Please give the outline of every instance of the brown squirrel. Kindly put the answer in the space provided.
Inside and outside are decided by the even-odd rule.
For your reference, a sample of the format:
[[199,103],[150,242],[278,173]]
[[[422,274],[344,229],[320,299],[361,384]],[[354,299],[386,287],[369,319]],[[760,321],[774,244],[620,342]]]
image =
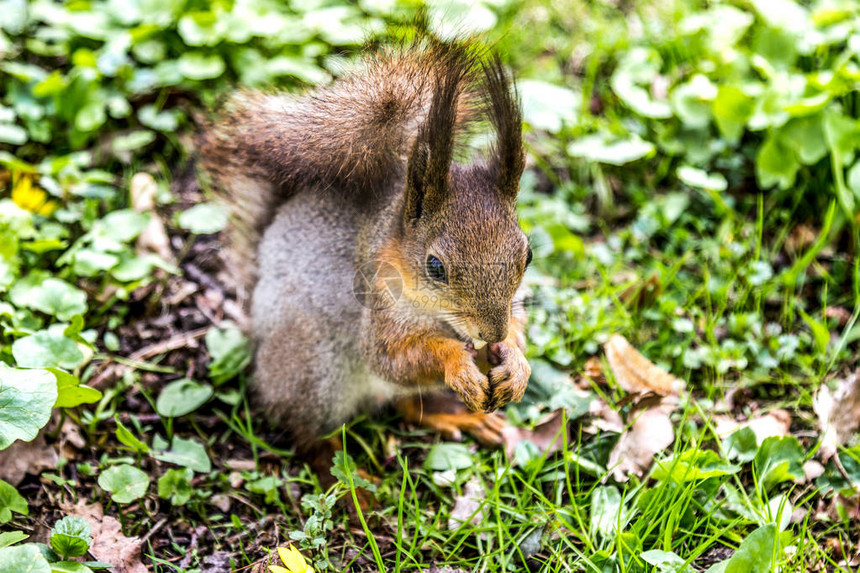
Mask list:
[[[406,47],[379,49],[363,58],[361,69],[303,95],[243,92],[233,97],[221,115],[199,138],[200,163],[233,206],[235,225],[231,248],[251,295],[252,332],[257,344],[253,386],[258,401],[305,448],[358,413],[394,400],[407,417],[456,438],[465,430],[486,443],[500,443],[503,421],[489,413],[523,396],[531,371],[524,354],[524,309],[518,291],[532,252],[517,220],[515,204],[524,163],[520,110],[512,82],[498,55],[488,55],[469,42],[444,44],[423,39]],[[498,137],[487,159],[470,164],[454,162],[463,137],[487,119]],[[440,390],[446,386],[456,392],[470,411],[450,412],[433,408]],[[489,363],[482,372],[477,360],[478,350]]]

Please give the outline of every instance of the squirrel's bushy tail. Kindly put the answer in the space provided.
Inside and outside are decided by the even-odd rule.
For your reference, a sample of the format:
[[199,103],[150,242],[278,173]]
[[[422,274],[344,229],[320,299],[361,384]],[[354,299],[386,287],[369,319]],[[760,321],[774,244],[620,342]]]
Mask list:
[[241,264],[242,283],[253,285],[253,260],[259,236],[273,218],[278,205],[303,188],[328,189],[346,194],[384,193],[392,180],[403,176],[407,158],[431,109],[431,102],[441,83],[457,85],[455,132],[465,131],[481,106],[479,50],[469,43],[444,44],[422,39],[411,44],[377,49],[363,58],[358,69],[329,84],[302,94],[270,93],[242,90],[228,101],[216,120],[202,131],[197,141],[200,163],[233,209],[234,229],[231,246]]

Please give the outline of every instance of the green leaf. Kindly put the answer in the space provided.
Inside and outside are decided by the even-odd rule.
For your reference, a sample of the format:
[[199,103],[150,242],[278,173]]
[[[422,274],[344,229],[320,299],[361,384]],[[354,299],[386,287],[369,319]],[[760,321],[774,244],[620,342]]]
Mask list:
[[657,50],[638,47],[630,50],[626,53],[611,77],[610,84],[614,92],[637,114],[644,117],[659,119],[668,119],[673,114],[668,102],[655,100],[650,93],[650,86],[658,75],[662,64],[662,60]]
[[724,443],[726,454],[729,459],[735,459],[743,463],[751,461],[755,458],[758,448],[757,439],[755,434],[752,429],[747,427],[736,430],[724,439]]
[[733,86],[721,86],[718,90],[713,102],[712,112],[719,131],[724,137],[732,143],[737,143],[743,134],[746,123],[752,115],[754,108],[754,100],[738,88]]
[[714,573],[718,572],[729,573],[767,572],[773,570],[773,559],[778,541],[778,531],[775,524],[767,524],[752,532],[741,544],[736,552],[726,561],[717,564],[708,569],[708,573]]
[[474,461],[468,448],[464,444],[443,442],[435,445],[429,451],[423,466],[427,469],[436,471],[457,470],[471,467]]
[[29,513],[29,509],[27,501],[20,495],[14,486],[0,479],[0,524],[7,523],[12,519],[12,512],[27,516]]
[[13,124],[0,123],[0,143],[7,143],[13,145],[22,145],[27,142],[28,138],[27,130],[17,125]]
[[128,209],[124,209],[111,212],[94,224],[92,234],[96,239],[101,238],[105,238],[122,243],[129,243],[139,235],[149,224],[150,216],[145,213],[141,213]]
[[93,573],[92,569],[91,569],[84,564],[76,561],[59,561],[51,563],[52,573]]
[[613,537],[616,531],[622,531],[624,526],[623,520],[621,496],[616,487],[612,486],[597,487],[592,494],[590,509],[590,527],[591,531],[599,533],[606,539]]
[[160,393],[156,402],[156,410],[159,415],[167,417],[177,417],[187,415],[201,406],[213,396],[213,390],[211,386],[188,379],[180,379],[167,384]]
[[81,384],[79,378],[61,370],[53,368],[48,369],[57,379],[58,396],[54,407],[69,408],[76,407],[82,404],[89,404],[98,402],[102,397],[102,393],[98,390]]
[[799,313],[812,332],[815,343],[816,349],[822,356],[826,355],[827,350],[830,340],[830,332],[825,324],[816,320],[802,309],[798,308]]
[[51,566],[35,544],[27,544],[15,547],[8,547],[0,549],[0,570],[4,573],[51,573]]
[[57,397],[57,381],[51,373],[43,370],[28,370],[8,368],[0,363],[0,450],[4,449],[17,440],[29,441],[35,438],[39,431],[49,421],[53,405]]
[[803,449],[798,439],[793,436],[774,436],[764,440],[758,451],[754,462],[756,473],[764,491],[772,486],[782,482],[795,480],[803,478],[804,474],[802,465],[805,457]]
[[2,548],[13,545],[28,538],[28,536],[22,532],[18,531],[0,532],[0,548]]
[[636,138],[607,142],[602,135],[595,134],[581,138],[568,146],[567,151],[569,155],[592,161],[620,166],[640,159],[652,156],[655,151],[655,147],[652,143]]
[[185,78],[193,80],[202,80],[216,78],[222,75],[226,68],[225,63],[222,57],[216,54],[207,55],[202,52],[193,51],[184,53],[178,60],[178,67],[179,71]]
[[139,469],[127,464],[122,464],[108,468],[99,475],[98,483],[101,488],[111,493],[112,500],[120,504],[130,503],[140,498],[146,494],[150,481],[149,476]]
[[106,253],[92,249],[84,248],[74,253],[74,272],[80,276],[89,277],[100,275],[104,272],[116,266],[119,262],[119,258],[115,255]]
[[84,356],[76,342],[63,335],[62,329],[52,327],[47,330],[40,331],[32,335],[16,340],[12,346],[12,354],[19,366],[27,368],[60,368],[70,370],[77,368],[83,360]]
[[800,165],[792,148],[782,138],[770,133],[758,152],[756,159],[756,175],[760,188],[765,189],[778,185],[780,189],[788,189],[793,185]]
[[117,425],[116,435],[118,440],[123,444],[129,447],[133,450],[140,453],[147,453],[151,450],[148,445],[137,438],[120,420],[117,413],[114,418]]
[[238,327],[229,321],[225,321],[220,327],[211,329],[207,332],[205,340],[208,351],[211,357],[209,368],[210,376],[215,384],[220,384],[232,378],[242,372],[251,362],[253,354],[250,342]]
[[179,124],[179,112],[176,110],[158,111],[156,107],[152,105],[148,105],[141,108],[138,112],[138,117],[143,125],[155,130],[169,132],[176,130]]
[[200,203],[181,213],[178,218],[178,222],[181,227],[195,234],[209,234],[216,233],[224,229],[228,222],[228,215],[220,206],[212,203]]
[[687,450],[682,453],[667,460],[658,462],[652,473],[653,479],[664,480],[669,479],[676,483],[682,483],[701,480],[733,474],[741,471],[739,467],[731,464],[725,463],[716,452],[709,450]]
[[88,523],[83,518],[74,516],[66,516],[54,524],[50,538],[50,546],[56,553],[65,559],[72,557],[79,557],[84,555],[92,544],[91,529]]
[[576,120],[576,106],[580,99],[580,95],[570,89],[537,80],[521,80],[517,86],[522,98],[523,119],[534,129],[545,130],[551,133],[558,133],[566,125],[573,125]]
[[496,15],[485,3],[468,0],[437,0],[428,4],[429,29],[442,41],[452,41],[465,35],[479,34],[490,30],[496,25],[497,19]]
[[138,150],[154,142],[156,138],[156,134],[148,130],[135,130],[125,135],[114,137],[111,142],[111,147],[115,153],[120,153]]
[[191,498],[193,491],[191,480],[192,481],[194,474],[193,470],[189,468],[182,469],[169,469],[158,479],[158,496],[164,499],[169,499],[174,506],[180,506],[185,504]]
[[728,185],[724,176],[718,173],[710,174],[706,171],[689,166],[680,166],[677,171],[678,178],[689,186],[707,190],[720,191],[726,190]]
[[34,285],[22,280],[9,295],[17,306],[25,306],[55,317],[62,321],[70,320],[74,315],[84,315],[87,310],[87,300],[86,293],[62,280],[53,277],[44,279],[40,284]]
[[211,471],[211,461],[203,445],[193,439],[184,439],[178,436],[174,436],[169,451],[154,454],[154,457],[158,460],[186,467],[198,472],[207,473]]
[[670,99],[674,113],[687,127],[695,129],[708,127],[711,119],[712,102],[716,99],[718,92],[717,87],[705,76],[701,74],[696,74],[687,82],[678,86],[671,92]]
[[105,106],[105,101],[99,97],[95,97],[96,92],[91,92],[92,99],[79,109],[75,118],[75,128],[83,132],[88,132],[96,130],[104,124],[107,118]]
[[826,156],[828,151],[822,126],[822,116],[816,115],[791,120],[782,130],[786,143],[794,148],[798,158],[803,164],[810,165],[815,164]]
[[350,483],[350,477],[354,487],[367,489],[368,491],[375,492],[377,487],[358,473],[358,468],[354,460],[344,450],[340,450],[335,453],[331,470],[331,474],[340,482],[348,487]]
[[650,550],[640,554],[641,558],[648,563],[655,566],[658,573],[692,573],[695,571],[687,564],[685,560],[673,552],[669,552],[660,550]]

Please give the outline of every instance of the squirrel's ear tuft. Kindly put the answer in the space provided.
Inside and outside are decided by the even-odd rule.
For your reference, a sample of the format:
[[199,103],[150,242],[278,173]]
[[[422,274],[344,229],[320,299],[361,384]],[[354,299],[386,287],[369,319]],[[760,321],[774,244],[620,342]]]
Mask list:
[[457,122],[458,100],[474,66],[474,60],[466,44],[439,44],[432,47],[433,53],[426,63],[432,75],[432,97],[429,110],[424,122],[420,127],[407,164],[407,181],[405,215],[407,220],[419,218],[422,213],[434,211],[441,207],[447,192],[449,172],[453,157]]
[[492,154],[491,163],[497,175],[501,193],[514,200],[519,190],[519,181],[525,165],[525,160],[522,142],[522,116],[519,98],[510,75],[505,68],[498,54],[494,54],[482,62],[484,76],[487,113],[497,135],[497,141]]

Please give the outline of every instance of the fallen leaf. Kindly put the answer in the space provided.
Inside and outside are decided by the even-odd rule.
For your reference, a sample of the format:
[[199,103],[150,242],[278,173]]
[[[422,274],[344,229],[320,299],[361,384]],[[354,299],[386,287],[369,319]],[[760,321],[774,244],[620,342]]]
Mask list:
[[[822,464],[814,460],[809,460],[803,464],[805,480],[807,482],[811,481],[824,474],[825,468]],[[807,510],[802,510],[805,512]]]
[[450,514],[448,522],[448,530],[456,530],[464,524],[469,523],[473,525],[479,525],[484,517],[481,508],[486,498],[485,490],[477,478],[471,478],[464,486],[462,495],[456,496],[454,506]]
[[16,486],[23,480],[26,474],[40,475],[42,471],[56,469],[59,457],[56,449],[53,445],[49,446],[45,441],[44,436],[41,432],[32,442],[16,441],[6,449],[0,452],[0,479]]
[[641,477],[650,467],[656,454],[671,445],[674,440],[674,430],[669,414],[676,408],[673,403],[665,401],[655,406],[641,410],[635,411],[632,415],[634,420],[629,429],[623,432],[618,442],[610,454],[608,466],[614,479],[619,482],[626,482],[631,474]]
[[851,312],[842,306],[828,306],[825,310],[825,316],[828,318],[836,318],[838,322],[838,326],[843,327],[851,320]]
[[650,361],[629,344],[623,336],[616,334],[611,336],[604,346],[604,350],[611,370],[618,384],[626,391],[630,393],[640,393],[653,392],[660,395],[678,395],[684,387],[684,383]]
[[585,430],[590,433],[605,432],[622,433],[624,430],[624,421],[619,413],[601,400],[597,399],[591,402],[589,409],[589,413],[595,417],[590,424]]
[[502,438],[508,459],[514,461],[514,452],[518,444],[526,440],[534,444],[540,452],[550,454],[560,450],[563,446],[563,438],[561,431],[563,419],[561,408],[543,418],[533,429],[516,427],[508,424],[502,429]]
[[85,500],[81,500],[77,505],[64,504],[60,507],[68,514],[83,518],[90,525],[92,541],[89,551],[96,560],[112,564],[114,573],[147,573],[147,568],[141,561],[141,555],[142,541],[137,537],[127,537],[123,535],[120,522],[113,517],[104,515],[101,504],[95,504],[87,505]]
[[819,427],[821,431],[821,443],[820,452],[822,460],[827,461],[835,455],[839,446],[845,443],[860,426],[860,369],[851,375],[839,381],[835,390],[831,391],[828,386],[822,385],[818,393],[813,400],[813,409],[818,417]]
[[166,261],[173,263],[175,260],[170,245],[170,241],[163,222],[156,212],[155,205],[155,195],[158,189],[157,183],[151,175],[141,171],[133,176],[130,183],[130,196],[133,209],[140,213],[146,213],[150,215],[148,225],[136,240],[136,249],[139,254],[154,253]]
[[583,368],[583,375],[597,383],[601,383],[605,382],[605,377],[600,359],[596,357],[591,357],[586,362]]
[[792,419],[790,413],[783,409],[774,409],[765,414],[756,416],[746,421],[739,422],[727,416],[715,416],[711,419],[715,424],[716,433],[722,438],[742,428],[749,427],[756,436],[756,443],[760,444],[769,437],[784,436],[789,434]]

